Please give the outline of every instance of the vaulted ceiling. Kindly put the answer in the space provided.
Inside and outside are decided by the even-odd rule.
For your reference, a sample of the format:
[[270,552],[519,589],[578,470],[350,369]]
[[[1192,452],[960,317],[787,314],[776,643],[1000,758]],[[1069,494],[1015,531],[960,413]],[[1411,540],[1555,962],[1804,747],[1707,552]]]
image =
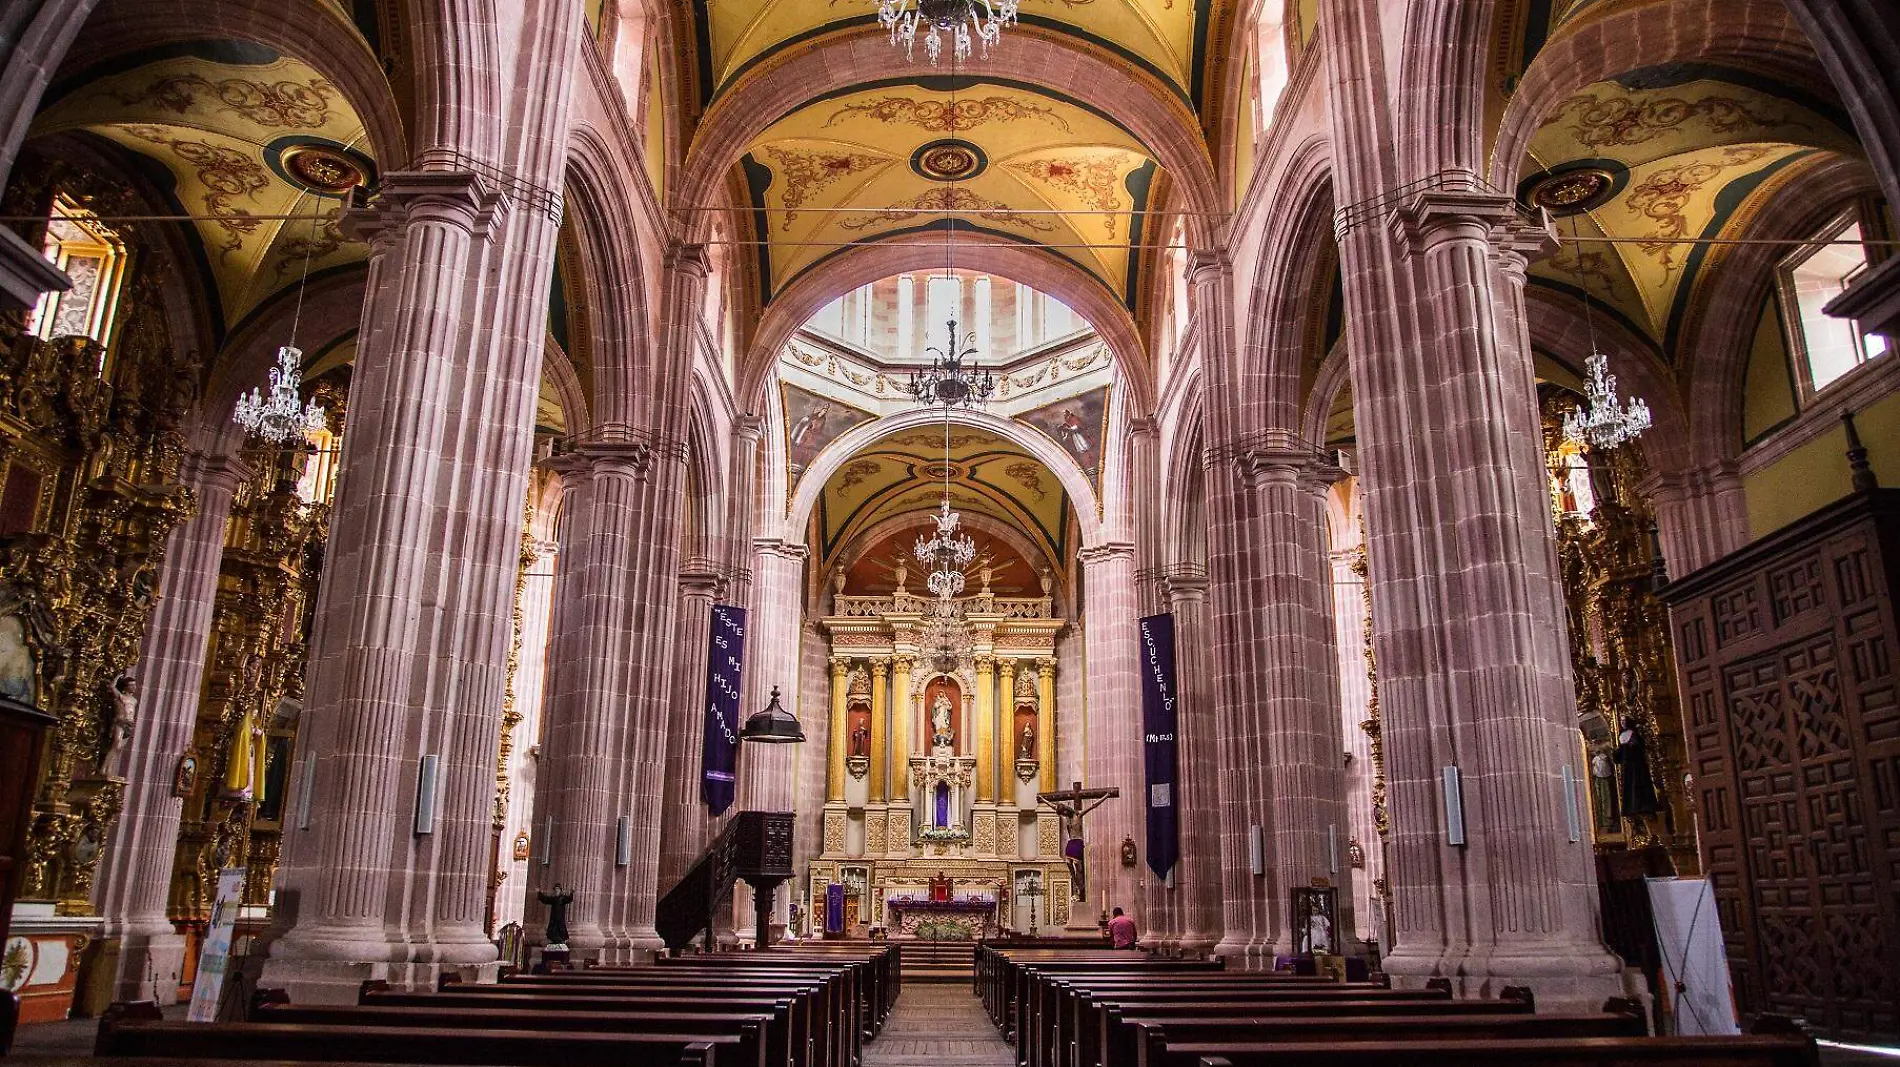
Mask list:
[[1774,191],[1806,167],[1860,152],[1832,104],[1742,72],[1705,67],[1670,66],[1637,71],[1586,87],[1553,110],[1529,146],[1520,193],[1529,203],[1551,209],[1566,247],[1530,268],[1534,283],[1590,295],[1640,337],[1647,337],[1666,352],[1674,349],[1678,331],[1696,296],[1710,248],[1673,239],[1735,236],[1764,206]]
[[225,326],[234,326],[273,294],[296,285],[306,268],[313,274],[362,262],[368,250],[339,232],[334,217],[347,188],[374,175],[375,164],[366,145],[364,125],[337,88],[305,63],[253,44],[208,41],[126,57],[111,69],[89,71],[70,92],[54,91],[33,126],[34,135],[79,131],[98,136],[153,164],[149,171],[176,202],[179,212],[211,217],[193,223],[201,252],[200,264]]
[[[892,518],[935,510],[944,493],[945,436],[941,428],[917,428],[898,432],[864,449],[843,464],[824,485],[813,520],[820,553],[827,567],[852,541]],[[952,506],[964,513],[990,517],[1028,536],[1045,558],[1061,566],[1071,545],[1072,503],[1053,473],[1019,446],[989,431],[958,425],[951,429],[948,468]]]

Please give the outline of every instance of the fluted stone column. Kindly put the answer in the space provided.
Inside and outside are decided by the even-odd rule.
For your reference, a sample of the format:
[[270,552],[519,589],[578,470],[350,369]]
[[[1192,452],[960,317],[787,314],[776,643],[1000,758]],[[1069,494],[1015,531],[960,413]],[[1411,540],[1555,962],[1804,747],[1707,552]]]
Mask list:
[[[1246,786],[1267,795],[1268,868],[1264,899],[1267,926],[1254,930],[1252,947],[1263,957],[1292,953],[1291,891],[1321,877],[1339,886],[1349,826],[1345,805],[1344,744],[1338,715],[1337,654],[1334,640],[1324,512],[1326,487],[1341,473],[1291,436],[1247,451],[1240,460],[1254,492],[1260,535],[1254,562],[1263,593],[1255,603],[1253,627],[1264,664],[1258,677],[1260,705],[1252,723],[1262,761],[1247,778]],[[1339,894],[1339,929],[1350,929],[1350,886]]]
[[1177,667],[1179,771],[1175,794],[1180,811],[1181,857],[1173,873],[1177,932],[1171,940],[1174,946],[1190,952],[1208,952],[1220,939],[1221,897],[1219,767],[1215,714],[1210,692],[1225,672],[1216,672],[1208,659],[1207,580],[1201,569],[1180,566],[1164,580],[1164,590],[1175,619]]
[[849,660],[844,657],[833,657],[830,661],[830,730],[828,740],[828,755],[826,800],[841,803],[845,798],[846,761],[848,752],[848,692]]
[[[744,668],[740,714],[741,721],[765,707],[774,686],[779,687],[783,706],[796,714],[804,564],[809,551],[804,546],[766,538],[755,542],[747,654]],[[796,811],[797,744],[744,744],[739,752],[736,809],[781,812]],[[743,884],[735,889],[735,928],[742,939],[754,936],[751,890]],[[815,733],[813,723],[805,722],[809,743],[824,743]],[[803,842],[800,846],[816,850],[816,842]],[[779,908],[789,898],[781,890]]]
[[1139,848],[1145,837],[1145,794],[1133,545],[1113,543],[1083,549],[1079,555],[1084,569],[1086,677],[1088,700],[1086,786],[1119,788],[1120,796],[1103,804],[1084,823],[1090,898],[1079,907],[1092,919],[1106,906],[1132,908],[1137,900],[1145,855],[1132,868],[1121,865],[1120,851],[1123,840],[1133,838]]
[[887,684],[888,659],[879,657],[871,660],[871,703],[869,797],[874,802],[882,801],[894,794],[887,784],[887,761],[888,741],[886,720],[888,715]]
[[706,667],[712,610],[718,596],[720,577],[710,570],[692,569],[680,573],[680,607],[674,658],[676,675],[666,740],[666,795],[662,809],[661,850],[656,891],[662,896],[674,886],[710,841],[711,819],[701,798],[701,781]]
[[1735,551],[1752,540],[1745,494],[1739,471],[1733,462],[1724,462],[1686,471],[1653,474],[1639,488],[1652,507],[1669,577],[1678,579]]
[[1056,788],[1056,696],[1055,679],[1057,660],[1052,656],[1036,659],[1038,700],[1037,709],[1037,752],[1040,792],[1053,792]]
[[172,792],[178,761],[191,746],[215,610],[221,558],[234,495],[248,473],[232,459],[188,456],[181,478],[197,497],[194,515],[169,535],[151,616],[137,662],[139,712],[120,772],[126,780],[122,812],[108,839],[98,868],[96,898],[105,936],[121,938],[121,953],[114,997],[120,1000],[156,999],[161,1005],[174,1003],[186,945],[166,916],[183,801]]
[[549,891],[558,883],[575,895],[568,916],[571,949],[577,958],[592,958],[605,944],[604,912],[609,872],[615,859],[619,818],[631,814],[615,783],[632,747],[625,715],[626,671],[632,649],[626,602],[643,470],[637,453],[624,447],[594,446],[557,457],[550,464],[562,473],[567,490],[556,607],[550,638],[550,672],[537,808],[544,860],[531,874],[531,890]]

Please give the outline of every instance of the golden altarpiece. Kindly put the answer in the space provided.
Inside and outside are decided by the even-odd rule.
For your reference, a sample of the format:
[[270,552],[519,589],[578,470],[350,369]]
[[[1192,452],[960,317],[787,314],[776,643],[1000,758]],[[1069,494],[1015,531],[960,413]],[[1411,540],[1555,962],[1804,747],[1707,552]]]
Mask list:
[[875,928],[890,936],[959,939],[1007,929],[1024,931],[1058,929],[1069,922],[1070,876],[1061,856],[1057,819],[1037,806],[1036,793],[1056,788],[1056,639],[1067,623],[1054,616],[1052,597],[1009,597],[993,594],[986,580],[977,594],[959,599],[958,642],[934,650],[925,635],[931,601],[908,590],[900,577],[896,591],[883,595],[837,595],[821,626],[829,643],[830,706],[822,851],[809,868],[809,891],[820,930],[828,884],[844,886],[844,935],[864,936]]

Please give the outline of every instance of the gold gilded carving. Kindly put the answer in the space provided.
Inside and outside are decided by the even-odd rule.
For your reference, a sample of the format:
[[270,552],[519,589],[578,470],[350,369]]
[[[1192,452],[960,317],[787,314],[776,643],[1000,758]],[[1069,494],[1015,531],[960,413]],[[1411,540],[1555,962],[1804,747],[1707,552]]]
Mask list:
[[908,124],[933,133],[966,132],[990,122],[1017,122],[1031,118],[1047,123],[1064,132],[1070,132],[1069,123],[1047,106],[1011,97],[993,96],[958,99],[953,107],[942,101],[890,97],[846,106],[833,114],[825,124],[828,128],[849,117],[865,116],[886,124]]
[[841,811],[826,811],[824,818],[824,830],[823,849],[826,854],[843,854],[845,843],[846,815]]
[[1373,645],[1372,604],[1368,558],[1363,531],[1361,543],[1356,551],[1351,566],[1353,573],[1361,579],[1365,610],[1363,628],[1364,653],[1368,683],[1367,716],[1359,725],[1368,738],[1373,769],[1371,796],[1373,824],[1382,841],[1389,836],[1390,824],[1387,802],[1387,785],[1378,690],[1376,658]]
[[873,814],[867,813],[865,820],[865,847],[868,854],[880,854],[886,851],[886,825],[883,819],[878,818]]

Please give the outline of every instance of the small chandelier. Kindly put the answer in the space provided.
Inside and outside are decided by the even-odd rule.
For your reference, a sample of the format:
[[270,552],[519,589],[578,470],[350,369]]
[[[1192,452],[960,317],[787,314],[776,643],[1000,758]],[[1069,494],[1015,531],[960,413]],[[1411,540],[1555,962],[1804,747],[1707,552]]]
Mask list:
[[942,36],[949,35],[953,42],[953,60],[958,61],[969,59],[975,41],[981,41],[981,55],[986,58],[1000,40],[1003,27],[1016,23],[1019,0],[879,0],[879,21],[890,30],[893,44],[903,44],[907,58],[913,58],[913,47],[920,28],[925,30],[925,48],[928,59],[935,66],[943,50]]
[[1609,373],[1607,356],[1593,350],[1586,360],[1588,375],[1585,406],[1571,410],[1564,417],[1563,434],[1566,439],[1586,448],[1611,449],[1635,439],[1651,426],[1651,414],[1645,400],[1634,396],[1626,404],[1618,397],[1616,377]]
[[969,647],[971,642],[968,626],[960,604],[949,595],[940,595],[931,602],[925,614],[920,634],[920,648],[941,673],[948,673],[954,670],[961,652]]
[[927,589],[940,599],[956,596],[965,586],[964,568],[974,559],[975,545],[972,538],[958,533],[960,514],[952,510],[946,494],[935,519],[936,529],[930,537],[919,537],[914,550],[916,558],[928,568]]
[[325,410],[314,401],[303,403],[299,397],[301,350],[286,344],[278,349],[276,365],[270,372],[270,391],[268,399],[256,388],[239,398],[234,415],[236,421],[253,436],[280,443],[305,438],[328,427]]
[[969,334],[964,343],[959,344],[956,319],[947,321],[947,342],[942,348],[928,347],[924,350],[931,358],[928,368],[911,373],[910,390],[917,402],[929,405],[939,404],[946,408],[984,404],[994,393],[996,383],[991,373],[966,362],[977,353],[974,333]]

